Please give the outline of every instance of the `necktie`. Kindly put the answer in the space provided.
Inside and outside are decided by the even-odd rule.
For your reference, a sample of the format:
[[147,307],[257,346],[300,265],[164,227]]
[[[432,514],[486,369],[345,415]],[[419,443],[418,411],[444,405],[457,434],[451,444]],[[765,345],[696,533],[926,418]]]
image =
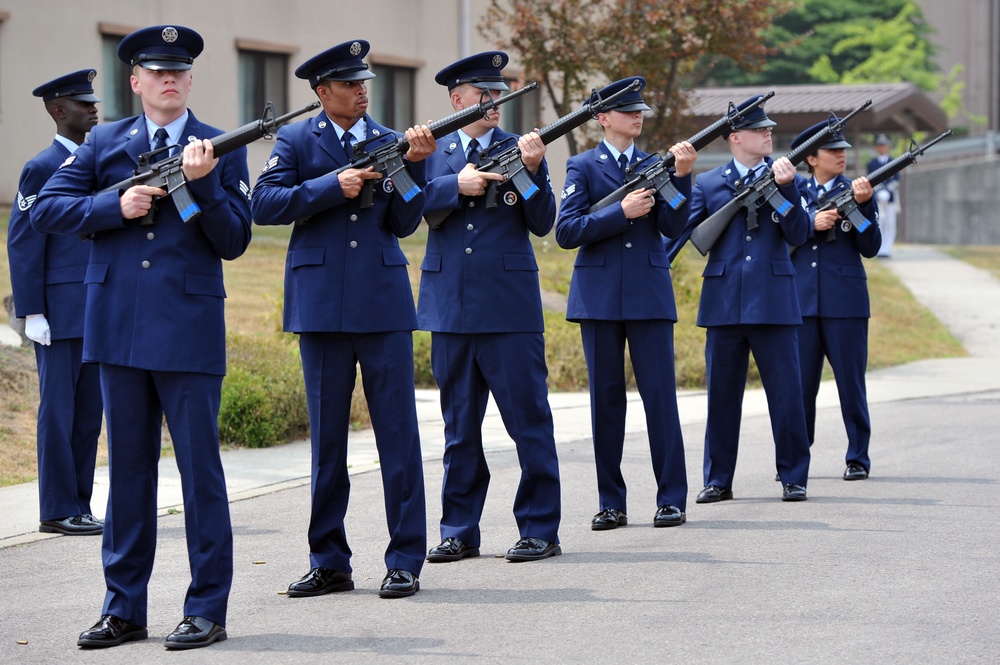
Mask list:
[[167,143],[168,135],[167,131],[161,127],[156,130],[151,146],[152,150],[155,151],[165,148]]
[[826,195],[826,190],[824,186],[820,185],[817,188],[817,199],[820,204],[824,202]]
[[744,179],[744,184],[749,184],[755,179],[756,173],[755,169],[749,169]]
[[479,152],[480,146],[477,139],[472,139],[470,142],[468,147],[467,162],[474,165],[478,165],[479,159]]
[[354,135],[350,132],[345,132],[342,138],[343,142],[343,148],[347,157],[349,161],[353,158],[353,153]]
[[622,181],[624,183],[626,179],[626,172],[628,165],[628,158],[623,154],[621,154],[618,159],[618,161],[621,173]]

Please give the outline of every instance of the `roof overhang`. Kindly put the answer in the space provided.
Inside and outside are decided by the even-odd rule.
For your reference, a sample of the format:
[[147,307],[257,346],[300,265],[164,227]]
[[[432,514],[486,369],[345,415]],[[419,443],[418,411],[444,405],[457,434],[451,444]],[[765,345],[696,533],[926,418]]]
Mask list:
[[773,90],[776,95],[766,102],[767,115],[778,124],[777,129],[783,133],[797,133],[828,118],[830,111],[841,117],[871,98],[873,104],[851,120],[849,127],[852,132],[880,132],[910,135],[917,131],[940,133],[948,128],[948,120],[940,106],[912,83],[889,83],[881,84],[829,85],[746,86],[691,89],[690,104],[685,116],[703,127],[710,124],[726,113],[730,102],[737,104],[753,96]]

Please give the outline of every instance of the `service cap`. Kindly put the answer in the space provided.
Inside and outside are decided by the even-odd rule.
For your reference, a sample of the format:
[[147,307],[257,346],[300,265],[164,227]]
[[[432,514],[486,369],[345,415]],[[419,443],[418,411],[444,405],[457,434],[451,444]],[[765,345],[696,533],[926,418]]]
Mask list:
[[[738,120],[733,127],[727,127],[722,136],[724,140],[728,138],[733,131],[745,129],[752,129],[769,127],[773,127],[777,124],[768,117],[764,108],[764,104],[761,104],[745,115]],[[760,96],[754,96],[744,101],[737,106],[737,110],[743,110],[755,102]]]
[[203,39],[195,30],[181,26],[161,25],[140,29],[126,36],[119,44],[117,52],[119,59],[130,66],[138,65],[146,69],[156,71],[183,71],[191,69],[193,61],[202,51],[204,47]]
[[84,69],[60,77],[36,87],[32,92],[33,95],[47,101],[58,98],[66,98],[78,101],[94,103],[102,101],[95,95],[92,82],[98,73],[93,69]]
[[645,103],[640,91],[646,86],[646,80],[641,76],[632,76],[612,83],[599,90],[597,94],[602,99],[606,99],[630,85],[635,81],[641,82],[638,89],[626,93],[616,99],[605,110],[616,110],[622,112],[643,111],[652,109]]
[[347,81],[359,81],[374,78],[375,74],[369,70],[368,65],[362,61],[370,49],[370,43],[364,40],[352,40],[332,47],[314,56],[299,66],[295,71],[295,76],[301,79],[308,80],[313,90],[324,80]]
[[506,53],[499,51],[488,51],[464,58],[440,70],[435,77],[435,81],[439,84],[445,86],[450,90],[464,83],[468,83],[478,88],[492,90],[505,91],[509,89],[501,72],[509,61],[509,57]]
[[[829,150],[845,148],[850,148],[851,144],[847,141],[842,131],[838,130],[830,135],[825,142],[820,145],[816,146],[816,149],[825,149]],[[828,125],[830,121],[823,121],[812,126],[800,133],[792,142],[790,147],[793,150],[809,139]]]

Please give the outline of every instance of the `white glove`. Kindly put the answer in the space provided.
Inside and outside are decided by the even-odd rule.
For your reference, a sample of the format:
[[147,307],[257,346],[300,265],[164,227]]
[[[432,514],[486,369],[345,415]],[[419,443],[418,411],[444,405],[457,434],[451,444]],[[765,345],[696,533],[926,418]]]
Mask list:
[[34,342],[47,346],[51,344],[51,333],[49,324],[46,318],[43,314],[35,314],[26,316],[25,329],[25,335]]

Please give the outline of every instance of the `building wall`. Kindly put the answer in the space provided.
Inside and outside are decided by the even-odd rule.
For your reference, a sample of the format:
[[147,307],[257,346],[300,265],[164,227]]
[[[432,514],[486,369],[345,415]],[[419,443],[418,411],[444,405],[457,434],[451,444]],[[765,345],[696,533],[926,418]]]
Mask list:
[[955,119],[954,126],[968,125],[971,133],[977,135],[1000,130],[1000,29],[1000,0],[917,0],[927,21],[934,31],[931,38],[937,49],[936,61],[945,76],[956,63],[964,66],[962,77],[966,84],[963,94],[968,112],[975,116],[983,116],[987,121],[987,125],[973,125],[965,115]]
[[[130,30],[152,25],[174,23],[193,28],[205,38],[205,49],[194,65],[194,84],[188,105],[201,120],[227,130],[240,126],[239,114],[236,40],[251,40],[295,47],[298,51],[290,57],[289,109],[299,108],[316,99],[307,82],[294,78],[292,71],[305,60],[335,44],[360,37],[373,44],[368,60],[418,65],[414,123],[440,118],[452,113],[446,91],[432,80],[438,69],[466,55],[493,48],[475,30],[490,0],[368,0],[362,3],[339,0],[289,0],[258,2],[239,0],[95,0],[72,2],[61,0],[0,0],[0,169],[0,204],[10,204],[16,193],[18,176],[24,163],[50,144],[56,128],[31,90],[54,77],[90,66],[99,70],[94,89],[102,96],[102,64],[100,24],[112,24]],[[250,173],[254,178],[273,147],[268,141],[259,141],[248,147]],[[567,152],[560,144],[549,151],[554,186],[559,188]],[[517,71],[516,61],[505,71]]]
[[932,165],[916,165],[904,171],[899,236],[900,242],[931,244],[960,245],[1000,245],[1000,224],[997,224],[996,212],[1000,207],[1000,161],[995,156],[981,159]]

